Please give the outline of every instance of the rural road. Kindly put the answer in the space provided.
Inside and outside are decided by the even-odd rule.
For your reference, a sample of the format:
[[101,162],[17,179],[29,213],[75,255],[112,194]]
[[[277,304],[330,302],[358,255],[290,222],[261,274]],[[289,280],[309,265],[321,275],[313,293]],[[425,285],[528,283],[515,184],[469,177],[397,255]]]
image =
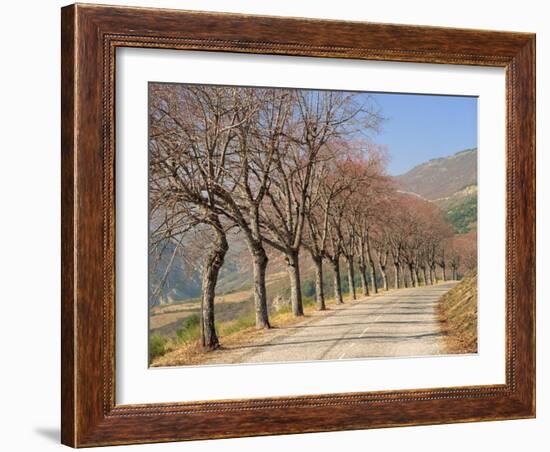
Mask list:
[[431,286],[396,290],[361,299],[338,306],[330,305],[330,311],[313,313],[302,322],[269,330],[258,339],[232,346],[213,352],[205,364],[256,363],[296,361],[351,359],[369,357],[412,356],[430,355],[443,353],[443,332],[437,309],[439,297],[456,285],[456,280]]

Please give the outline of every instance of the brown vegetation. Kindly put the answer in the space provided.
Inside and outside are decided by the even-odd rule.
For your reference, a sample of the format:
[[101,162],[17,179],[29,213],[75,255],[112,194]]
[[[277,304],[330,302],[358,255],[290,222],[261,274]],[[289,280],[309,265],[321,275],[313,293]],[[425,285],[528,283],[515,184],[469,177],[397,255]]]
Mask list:
[[477,275],[465,277],[458,285],[444,295],[441,299],[440,307],[442,320],[446,322],[447,328],[447,335],[445,340],[446,352],[451,354],[466,353],[477,353]]

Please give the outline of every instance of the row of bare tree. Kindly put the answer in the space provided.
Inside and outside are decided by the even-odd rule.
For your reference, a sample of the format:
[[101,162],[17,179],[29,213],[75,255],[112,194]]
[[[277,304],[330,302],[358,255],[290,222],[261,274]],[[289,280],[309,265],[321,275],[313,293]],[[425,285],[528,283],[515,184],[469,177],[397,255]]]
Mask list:
[[188,235],[200,234],[208,238],[202,259],[202,344],[207,349],[217,348],[219,343],[214,324],[214,304],[216,283],[228,249],[228,232],[235,227],[244,238],[253,264],[254,304],[257,328],[270,328],[266,283],[267,247],[283,254],[288,268],[292,312],[297,316],[303,315],[300,267],[300,254],[306,249],[315,265],[316,297],[320,309],[325,309],[323,274],[325,262],[331,267],[334,278],[334,296],[337,303],[343,303],[340,264],[345,261],[351,298],[356,299],[355,272],[359,271],[363,295],[378,291],[378,280],[388,290],[388,268],[393,267],[393,285],[397,287],[436,283],[436,266],[440,267],[443,280],[449,268],[454,279],[464,252],[459,245],[452,247],[452,231],[439,210],[430,203],[414,196],[398,192],[384,172],[384,151],[371,144],[368,135],[376,130],[382,119],[372,99],[364,94],[343,92],[164,84],[150,84],[150,243],[151,253],[160,254],[168,242],[175,244],[174,255]]

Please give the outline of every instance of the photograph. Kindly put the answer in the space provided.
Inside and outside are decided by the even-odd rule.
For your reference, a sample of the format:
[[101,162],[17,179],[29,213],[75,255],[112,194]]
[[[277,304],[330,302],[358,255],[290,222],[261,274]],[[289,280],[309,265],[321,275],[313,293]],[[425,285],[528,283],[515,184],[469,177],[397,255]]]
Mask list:
[[149,217],[148,255],[149,367],[298,362],[324,360],[412,357],[478,353],[477,292],[477,223],[478,97],[399,93],[360,92],[271,87],[257,87],[148,82],[148,195]]

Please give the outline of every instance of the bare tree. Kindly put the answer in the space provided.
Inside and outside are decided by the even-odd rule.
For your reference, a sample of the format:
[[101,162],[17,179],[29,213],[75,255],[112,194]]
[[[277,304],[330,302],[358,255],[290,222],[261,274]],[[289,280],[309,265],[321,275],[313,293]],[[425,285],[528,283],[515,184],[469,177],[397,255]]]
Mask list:
[[335,203],[329,218],[327,246],[325,250],[325,255],[332,269],[333,277],[333,286],[335,302],[339,305],[343,303],[340,269],[340,260],[342,253],[342,234],[341,230],[342,224],[342,220],[346,207],[344,202],[346,198],[343,193],[339,197],[340,199]]
[[[217,348],[220,344],[215,330],[214,315],[215,288],[218,276],[228,248],[225,229],[216,210],[215,196],[212,190],[213,182],[223,175],[213,172],[209,162],[221,158],[216,147],[199,145],[194,137],[199,132],[195,130],[192,137],[179,121],[179,101],[167,85],[156,85],[151,87],[150,118],[150,168],[149,187],[151,215],[162,211],[162,217],[159,228],[153,232],[153,236],[161,234],[162,239],[180,238],[183,232],[198,224],[208,225],[214,238],[209,249],[202,272],[201,330],[203,347],[207,349]],[[215,139],[228,141],[230,138],[228,134],[218,133]]]
[[[372,155],[367,148],[356,142],[349,142],[341,140],[330,144],[325,147],[314,175],[310,207],[307,216],[307,226],[303,240],[303,245],[310,253],[315,266],[316,274],[316,297],[320,308],[324,310],[324,291],[322,286],[323,268],[323,261],[333,255],[330,265],[339,267],[335,255],[340,256],[346,247],[349,258],[353,258],[352,247],[357,240],[353,231],[344,232],[342,223],[345,215],[353,215],[356,211],[348,205],[350,195],[355,191],[362,178],[370,176],[367,172],[358,170],[358,163],[363,159],[367,159],[370,166],[379,155]],[[335,286],[339,286],[339,272],[335,272]],[[353,225],[354,220],[349,218],[343,222]],[[338,288],[336,298],[340,301],[340,292]],[[329,241],[331,246],[332,253],[328,251]],[[348,270],[353,270],[348,263]],[[348,243],[344,244],[345,239]]]
[[382,280],[382,286],[384,291],[388,290],[387,264],[389,255],[389,248],[385,245],[381,245],[377,250],[378,258],[380,269]]
[[356,225],[357,215],[354,213],[358,211],[356,210],[344,216],[342,226],[340,230],[342,234],[341,243],[342,253],[346,262],[348,285],[350,299],[355,300],[357,299],[355,284],[355,268],[354,263],[355,257],[357,236]]
[[315,267],[315,282],[316,300],[320,310],[325,310],[325,299],[323,283],[323,262],[327,257],[327,248],[329,239],[331,212],[338,196],[348,189],[353,182],[348,173],[347,168],[350,162],[350,150],[346,142],[339,142],[332,145],[328,145],[323,148],[312,182],[310,205],[306,217],[307,224],[302,242],[303,246],[309,251]]
[[443,247],[439,249],[436,257],[436,261],[439,266],[441,270],[441,278],[444,282],[447,281],[447,272],[446,274],[447,266],[447,250]]
[[394,235],[397,231],[395,219],[393,199],[395,188],[389,180],[385,180],[383,189],[378,197],[375,211],[376,213],[371,230],[372,232],[371,246],[377,262],[382,282],[382,288],[387,291],[389,287],[388,265],[394,263],[394,287],[398,289],[399,280],[399,276],[395,266],[394,257],[394,251],[398,262],[400,257],[399,241],[395,239]]
[[293,106],[292,94],[289,90],[271,89],[234,88],[229,104],[234,112],[235,130],[235,139],[232,144],[232,150],[229,154],[224,166],[226,177],[225,183],[216,185],[215,190],[225,216],[237,224],[243,233],[253,261],[254,293],[256,316],[256,327],[261,328],[269,328],[266,287],[265,280],[268,258],[264,246],[264,235],[260,223],[260,210],[271,184],[271,174],[279,158],[284,155],[288,146],[288,140],[285,135],[288,128]]
[[[371,151],[372,158],[363,164],[362,173],[355,196],[355,208],[357,212],[355,222],[356,241],[358,250],[361,279],[364,294],[368,295],[372,290],[373,294],[378,292],[375,257],[379,265],[381,254],[377,253],[376,248],[377,243],[381,248],[382,241],[377,241],[376,236],[381,234],[377,230],[382,229],[387,220],[386,215],[386,209],[387,197],[394,189],[389,179],[384,173],[385,153],[380,148],[374,147]],[[372,289],[369,289],[366,276],[367,268]]]
[[473,274],[476,272],[477,262],[477,235],[475,229],[467,233],[455,235],[446,239],[444,245],[443,245],[447,251],[447,257],[449,265],[451,269],[451,278],[454,280],[458,280],[463,274]]
[[314,91],[298,90],[293,92],[294,106],[291,125],[288,129],[288,146],[279,150],[279,155],[273,168],[271,182],[262,211],[262,223],[267,231],[266,240],[270,245],[285,254],[291,290],[291,304],[294,315],[299,316],[303,315],[299,261],[299,256],[307,214],[311,206],[311,192],[315,173],[324,158],[323,149],[344,137],[356,134],[358,129],[373,128],[377,118],[369,109],[362,97],[354,93],[345,93],[329,91]]
[[212,199],[210,210],[217,215],[225,217],[242,231],[253,261],[254,289],[254,302],[257,328],[269,328],[265,275],[268,260],[260,224],[260,208],[269,189],[271,172],[276,159],[283,154],[284,132],[291,109],[290,96],[288,90],[186,85],[168,85],[162,87],[164,104],[173,103],[172,110],[162,112],[169,117],[180,141],[180,165],[195,164],[208,187],[208,192]]

